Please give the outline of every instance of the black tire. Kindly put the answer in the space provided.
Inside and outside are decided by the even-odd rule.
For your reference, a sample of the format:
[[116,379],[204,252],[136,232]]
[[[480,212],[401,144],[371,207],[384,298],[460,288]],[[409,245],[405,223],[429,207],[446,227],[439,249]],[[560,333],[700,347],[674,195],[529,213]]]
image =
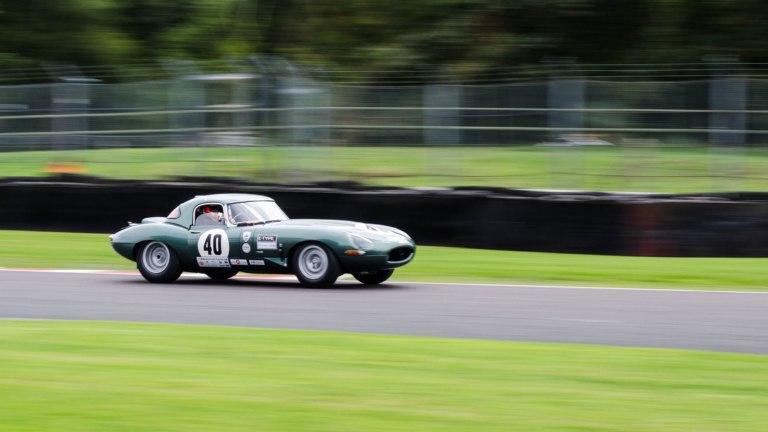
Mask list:
[[385,269],[387,270],[368,271],[370,272],[353,273],[353,277],[360,282],[367,285],[375,285],[380,284],[390,278],[394,271],[394,269]]
[[226,280],[238,274],[239,271],[235,269],[219,269],[217,270],[211,270],[204,272],[208,277],[214,280]]
[[153,241],[142,245],[138,251],[136,259],[137,267],[144,278],[148,281],[154,283],[171,283],[178,279],[182,272],[181,264],[175,252],[162,242],[157,241]]
[[312,242],[300,245],[292,256],[292,269],[302,285],[308,287],[327,287],[332,286],[340,274],[340,266],[336,257],[330,249],[321,243]]

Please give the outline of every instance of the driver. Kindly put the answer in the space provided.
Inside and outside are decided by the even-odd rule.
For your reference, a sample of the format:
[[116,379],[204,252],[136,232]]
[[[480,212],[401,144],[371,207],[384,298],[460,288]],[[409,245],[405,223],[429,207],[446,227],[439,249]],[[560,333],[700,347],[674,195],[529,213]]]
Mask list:
[[222,214],[219,208],[214,207],[206,205],[207,206],[202,207],[202,212],[197,219],[196,224],[201,225],[214,225],[223,223],[222,219]]

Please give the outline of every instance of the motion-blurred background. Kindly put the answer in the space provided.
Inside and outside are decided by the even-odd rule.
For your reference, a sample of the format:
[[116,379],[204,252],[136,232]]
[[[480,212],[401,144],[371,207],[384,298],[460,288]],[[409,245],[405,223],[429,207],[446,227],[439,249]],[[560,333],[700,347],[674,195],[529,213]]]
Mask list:
[[399,186],[480,186],[658,192],[685,192],[765,190],[768,123],[768,58],[762,18],[768,11],[768,4],[754,0],[687,1],[643,0],[620,2],[601,0],[414,0],[410,2],[278,0],[81,0],[62,2],[32,0],[0,2],[0,177],[70,173],[119,178],[231,177],[282,184],[346,181]]
[[[768,1],[751,0],[0,0],[0,430],[33,431],[626,431],[766,431],[768,384],[765,257],[768,253]],[[188,274],[174,286],[145,284],[131,262],[113,253],[106,234],[147,216],[162,216],[193,195],[220,192],[250,192],[272,196],[291,218],[348,219],[394,226],[408,232],[419,246],[415,261],[395,272],[394,283],[377,288],[344,281],[335,290],[304,290],[289,281],[245,277],[224,282]],[[128,320],[207,324],[212,327],[120,322]],[[221,325],[301,329],[297,331],[234,328]],[[403,337],[324,331],[397,333]],[[621,290],[616,287],[660,288],[664,290]]]

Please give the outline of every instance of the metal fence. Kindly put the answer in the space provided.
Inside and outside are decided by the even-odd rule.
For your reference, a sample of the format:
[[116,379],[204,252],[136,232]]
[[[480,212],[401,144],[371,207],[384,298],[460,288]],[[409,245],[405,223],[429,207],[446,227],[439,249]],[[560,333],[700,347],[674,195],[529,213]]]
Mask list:
[[[532,188],[663,191],[720,190],[768,190],[768,120],[768,80],[759,75],[740,75],[737,71],[704,77],[658,80],[552,75],[547,79],[489,84],[460,84],[443,82],[401,85],[366,85],[332,82],[288,68],[279,73],[264,69],[246,73],[178,74],[175,79],[109,84],[81,78],[63,79],[53,84],[0,86],[0,152],[55,151],[124,148],[186,148],[163,160],[135,152],[91,160],[86,171],[93,174],[126,177],[231,176],[284,183],[348,180],[415,186],[487,185]],[[41,164],[39,157],[0,158],[0,177],[38,174],[54,161],[70,161],[58,151]],[[522,148],[534,145],[547,145],[547,150],[532,155],[527,166],[516,166],[515,155],[478,151],[490,148]],[[698,162],[690,162],[690,153],[677,153],[666,159],[667,150],[697,148]],[[608,150],[609,161],[583,148],[599,145]],[[396,151],[399,160],[383,150],[389,146],[408,146],[414,149]],[[141,173],[141,165],[158,159],[153,172]],[[164,165],[168,159],[178,159],[176,166]]]
[[100,84],[75,82],[0,87],[0,150],[68,149],[192,145],[319,144],[323,145],[492,146],[527,145],[545,142],[564,135],[593,135],[613,143],[639,139],[671,144],[760,145],[768,143],[768,80],[728,77],[689,81],[607,81],[552,77],[549,81],[485,85],[432,84],[401,86],[358,86],[334,84],[303,76],[268,76],[253,74],[188,75],[174,80],[117,84]]

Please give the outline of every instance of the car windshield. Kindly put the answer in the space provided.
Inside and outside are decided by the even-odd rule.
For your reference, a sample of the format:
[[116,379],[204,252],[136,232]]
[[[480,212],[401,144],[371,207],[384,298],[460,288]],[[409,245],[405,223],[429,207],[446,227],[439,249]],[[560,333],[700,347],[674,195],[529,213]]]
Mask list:
[[252,201],[232,204],[229,207],[229,217],[232,224],[240,226],[244,225],[253,224],[275,222],[281,221],[289,219],[287,215],[282,211],[274,201]]

